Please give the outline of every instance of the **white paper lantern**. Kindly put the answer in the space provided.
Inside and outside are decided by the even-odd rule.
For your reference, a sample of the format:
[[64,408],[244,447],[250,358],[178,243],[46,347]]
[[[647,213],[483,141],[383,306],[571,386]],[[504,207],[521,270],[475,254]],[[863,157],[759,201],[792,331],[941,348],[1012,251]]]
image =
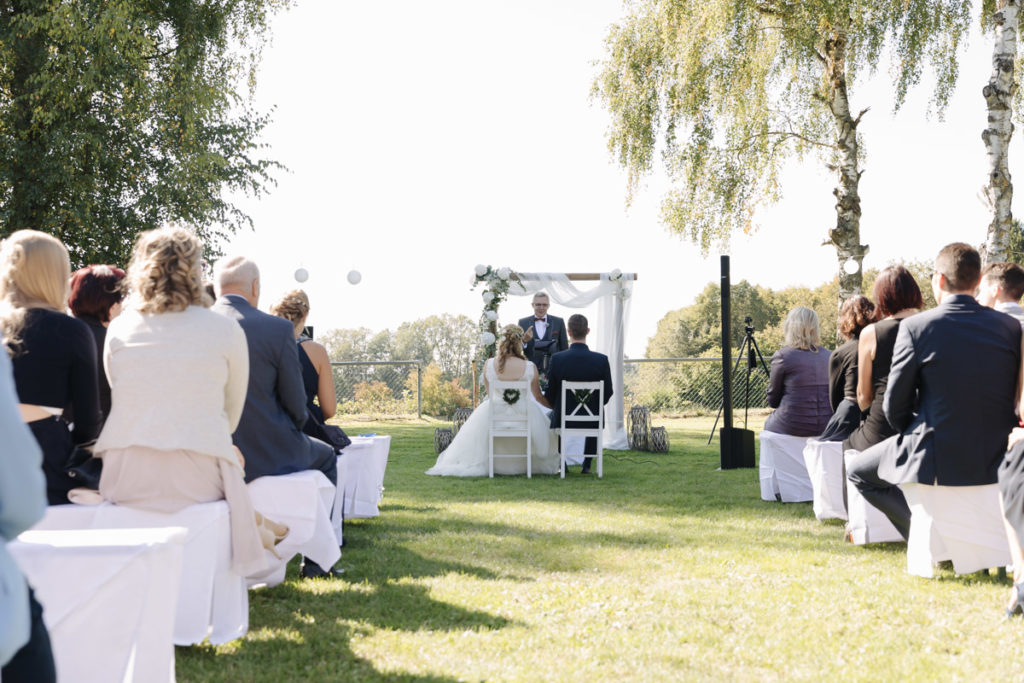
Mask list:
[[361,275],[359,271],[355,270],[351,270],[347,275],[347,279],[350,284],[355,285],[359,284],[361,281]]
[[847,274],[852,275],[856,274],[860,267],[855,259],[848,259],[843,265],[843,269]]
[[297,282],[302,283],[307,281],[309,277],[309,272],[304,268],[301,267],[296,270],[294,274],[294,278]]

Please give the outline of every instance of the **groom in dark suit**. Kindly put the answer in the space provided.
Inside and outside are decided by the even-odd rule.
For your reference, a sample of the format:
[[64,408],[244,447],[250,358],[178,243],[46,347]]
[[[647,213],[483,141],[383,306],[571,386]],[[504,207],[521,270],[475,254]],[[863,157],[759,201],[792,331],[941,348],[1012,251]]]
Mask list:
[[966,243],[953,243],[943,248],[936,257],[932,288],[939,306],[904,319],[897,334],[883,408],[888,421],[899,433],[858,454],[848,462],[848,478],[874,507],[885,513],[905,539],[909,536],[910,510],[898,484],[908,482],[927,485],[968,486],[994,484],[1006,449],[1008,435],[1017,422],[1014,412],[1020,359],[1021,327],[1015,318],[980,305],[973,295],[981,278],[980,254]]
[[543,292],[539,292],[534,295],[532,304],[534,311],[534,315],[519,320],[519,326],[526,332],[524,351],[527,359],[535,363],[539,371],[546,377],[548,371],[551,357],[554,353],[567,350],[568,344],[565,324],[562,318],[547,314],[550,304],[548,295]]
[[[551,428],[561,427],[561,414],[562,382],[567,381],[594,382],[603,381],[603,400],[606,405],[613,393],[613,388],[609,361],[606,355],[591,351],[586,344],[586,337],[589,332],[588,321],[583,315],[575,314],[568,319],[568,333],[571,340],[568,350],[552,355],[548,376],[548,384],[544,396],[552,407]],[[597,451],[596,438],[588,437],[583,451],[585,455],[594,455]],[[597,415],[598,409],[597,396],[595,392],[587,403],[591,412]],[[581,473],[586,475],[590,472],[592,457],[585,457]]]

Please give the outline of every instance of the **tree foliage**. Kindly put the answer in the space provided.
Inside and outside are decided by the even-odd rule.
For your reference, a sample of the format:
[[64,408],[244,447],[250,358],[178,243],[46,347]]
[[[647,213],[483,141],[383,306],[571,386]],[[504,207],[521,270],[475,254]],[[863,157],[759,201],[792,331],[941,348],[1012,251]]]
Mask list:
[[277,164],[262,157],[259,135],[269,120],[236,91],[247,80],[252,86],[256,60],[272,13],[287,4],[287,0],[179,0],[0,0],[0,231],[4,235],[21,228],[36,228],[57,235],[68,247],[75,265],[91,262],[126,263],[135,234],[169,221],[179,221],[194,227],[214,257],[218,241],[252,221],[225,197],[230,193],[261,194],[272,180],[269,174]]

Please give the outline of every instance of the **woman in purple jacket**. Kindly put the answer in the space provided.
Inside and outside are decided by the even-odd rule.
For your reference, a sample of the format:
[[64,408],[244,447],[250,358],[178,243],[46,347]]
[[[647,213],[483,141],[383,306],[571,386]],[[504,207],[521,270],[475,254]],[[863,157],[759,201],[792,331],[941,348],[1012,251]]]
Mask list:
[[785,346],[773,355],[767,392],[769,405],[775,409],[765,423],[763,430],[797,436],[816,436],[822,433],[832,414],[829,392],[829,365],[830,351],[820,346],[819,320],[815,312],[807,307],[798,307],[790,311],[784,323]]

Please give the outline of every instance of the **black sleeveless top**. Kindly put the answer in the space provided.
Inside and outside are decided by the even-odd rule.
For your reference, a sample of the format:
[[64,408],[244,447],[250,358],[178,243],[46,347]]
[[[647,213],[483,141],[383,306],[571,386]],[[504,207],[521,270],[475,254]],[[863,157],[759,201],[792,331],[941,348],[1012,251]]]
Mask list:
[[[307,408],[311,418],[315,418],[320,425],[325,422],[321,408],[314,401],[317,395],[319,384],[319,375],[311,360],[303,348],[302,343],[310,339],[301,336],[297,341],[298,352],[302,374],[303,384],[307,398]],[[306,433],[317,438],[321,437],[304,429]],[[307,418],[308,427],[311,420]]]
[[885,416],[883,408],[884,397],[887,386],[896,338],[901,320],[897,319],[880,320],[874,324],[876,339],[876,349],[872,369],[873,400],[859,428],[853,432],[843,445],[843,449],[854,449],[860,451],[880,442],[896,433]]

